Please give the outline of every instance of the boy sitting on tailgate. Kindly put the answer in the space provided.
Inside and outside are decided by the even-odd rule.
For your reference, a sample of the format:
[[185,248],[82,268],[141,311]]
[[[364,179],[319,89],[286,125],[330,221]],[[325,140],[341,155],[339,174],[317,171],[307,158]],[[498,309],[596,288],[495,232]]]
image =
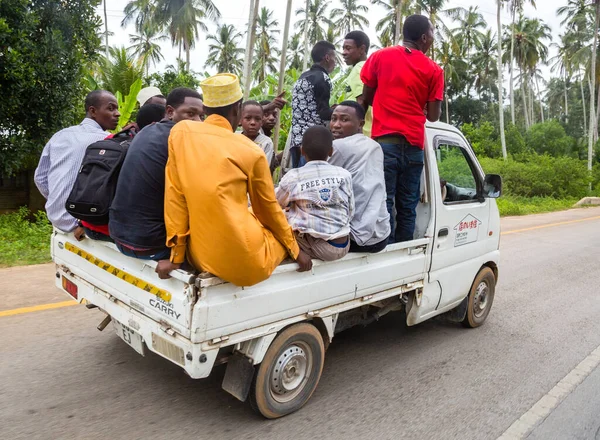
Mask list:
[[286,216],[296,235],[297,241],[301,249],[313,258],[329,261],[340,259],[348,253],[350,245],[349,236],[350,229],[349,225],[354,211],[354,200],[351,174],[343,168],[329,164],[327,160],[333,152],[331,131],[322,126],[314,126],[306,130],[302,140],[301,153],[307,161],[306,166],[291,170],[283,177],[276,191],[276,196],[279,203],[286,211]]

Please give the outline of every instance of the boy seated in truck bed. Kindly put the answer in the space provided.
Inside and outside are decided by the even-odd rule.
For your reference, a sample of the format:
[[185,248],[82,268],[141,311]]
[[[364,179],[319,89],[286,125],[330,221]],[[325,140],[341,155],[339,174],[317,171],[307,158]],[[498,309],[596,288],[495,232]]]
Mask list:
[[295,233],[300,248],[313,258],[329,261],[340,259],[348,253],[350,246],[349,236],[350,230],[350,221],[354,212],[354,199],[351,174],[342,168],[329,164],[327,160],[333,152],[331,131],[322,126],[314,126],[307,129],[302,139],[301,153],[307,161],[305,166],[291,170],[282,179],[276,191],[276,196],[279,203],[286,211],[286,216]]

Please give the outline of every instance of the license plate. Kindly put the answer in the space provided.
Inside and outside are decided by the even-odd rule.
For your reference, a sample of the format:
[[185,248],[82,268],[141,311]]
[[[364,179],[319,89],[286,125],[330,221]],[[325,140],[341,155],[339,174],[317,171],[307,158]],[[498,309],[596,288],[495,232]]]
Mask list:
[[119,337],[129,345],[136,351],[143,356],[145,355],[145,348],[143,340],[140,335],[130,328],[113,319],[112,321],[116,332]]

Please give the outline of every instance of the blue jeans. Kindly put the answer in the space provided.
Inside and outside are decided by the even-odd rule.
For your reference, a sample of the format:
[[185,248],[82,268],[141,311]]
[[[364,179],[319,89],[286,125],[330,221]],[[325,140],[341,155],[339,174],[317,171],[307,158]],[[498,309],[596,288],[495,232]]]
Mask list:
[[[420,180],[424,162],[424,155],[423,150],[410,144],[400,136],[397,143],[388,143],[384,141],[379,141],[384,154],[384,167],[387,197],[386,203],[388,212],[390,216],[391,231],[389,243],[408,241],[413,240],[416,218],[416,210],[420,197]],[[393,215],[394,201],[396,209],[396,220]]]

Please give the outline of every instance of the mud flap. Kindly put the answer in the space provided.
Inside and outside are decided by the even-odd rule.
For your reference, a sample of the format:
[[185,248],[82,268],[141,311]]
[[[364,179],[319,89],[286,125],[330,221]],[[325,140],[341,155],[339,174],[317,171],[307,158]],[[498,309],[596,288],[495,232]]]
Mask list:
[[444,314],[445,317],[452,322],[459,323],[463,321],[466,315],[467,311],[469,297],[467,295],[463,300],[458,306]]
[[251,359],[239,352],[235,352],[229,359],[225,375],[222,384],[223,389],[238,399],[243,402],[247,399],[251,386],[255,371],[255,367]]

